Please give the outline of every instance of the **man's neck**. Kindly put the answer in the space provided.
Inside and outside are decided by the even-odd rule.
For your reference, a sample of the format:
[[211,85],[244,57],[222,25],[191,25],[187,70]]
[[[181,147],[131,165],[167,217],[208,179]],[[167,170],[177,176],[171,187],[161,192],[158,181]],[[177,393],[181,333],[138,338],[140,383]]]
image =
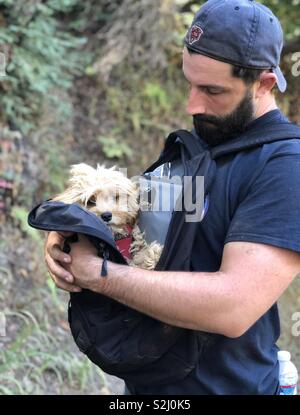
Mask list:
[[273,95],[272,95],[261,99],[257,107],[254,115],[254,119],[256,119],[273,110],[278,109],[275,98]]

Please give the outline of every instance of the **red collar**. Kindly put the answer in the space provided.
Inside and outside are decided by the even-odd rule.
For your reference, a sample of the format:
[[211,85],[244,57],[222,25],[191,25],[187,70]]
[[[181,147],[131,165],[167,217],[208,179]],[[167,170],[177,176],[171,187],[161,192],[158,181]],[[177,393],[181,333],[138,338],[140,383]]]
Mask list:
[[116,246],[121,253],[127,260],[132,258],[131,254],[130,253],[130,248],[132,241],[132,227],[128,225],[127,228],[127,232],[125,235],[121,234],[116,234],[115,237]]

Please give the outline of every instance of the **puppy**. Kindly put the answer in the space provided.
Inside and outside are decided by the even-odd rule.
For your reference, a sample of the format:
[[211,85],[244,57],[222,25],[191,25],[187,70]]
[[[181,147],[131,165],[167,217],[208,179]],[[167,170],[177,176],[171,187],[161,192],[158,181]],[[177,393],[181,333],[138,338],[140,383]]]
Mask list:
[[138,225],[139,203],[139,186],[128,178],[121,172],[116,170],[115,167],[107,168],[98,164],[96,169],[84,163],[71,166],[68,185],[65,191],[56,196],[51,200],[63,202],[69,204],[76,203],[95,214],[107,223],[113,234],[118,248],[130,265],[150,270],[154,269],[161,255],[163,246],[155,241],[148,245],[144,239],[144,235],[140,230]]

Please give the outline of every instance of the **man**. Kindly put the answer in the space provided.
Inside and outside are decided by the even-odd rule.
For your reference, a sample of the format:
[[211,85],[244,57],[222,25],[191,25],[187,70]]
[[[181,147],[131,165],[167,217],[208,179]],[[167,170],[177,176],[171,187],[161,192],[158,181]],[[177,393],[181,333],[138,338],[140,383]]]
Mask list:
[[[300,143],[296,138],[269,144],[218,159],[216,178],[210,194],[210,204],[206,215],[200,224],[193,250],[192,272],[149,271],[110,263],[108,278],[98,278],[102,262],[86,239],[81,238],[79,243],[73,245],[69,256],[61,251],[64,236],[51,232],[47,241],[45,257],[52,277],[58,287],[70,291],[79,291],[80,287],[94,290],[162,321],[173,325],[213,333],[214,342],[200,359],[197,367],[183,381],[155,388],[127,385],[132,394],[278,394],[278,367],[276,342],[280,333],[276,301],[300,271],[300,223],[298,217],[300,210]],[[281,25],[268,8],[249,0],[209,0],[200,8],[186,36],[183,54],[183,73],[190,86],[187,110],[194,120],[195,133],[210,147],[238,137],[242,132],[267,127],[286,120],[277,107],[273,91],[275,85],[283,93],[287,85],[278,65],[283,44]]]

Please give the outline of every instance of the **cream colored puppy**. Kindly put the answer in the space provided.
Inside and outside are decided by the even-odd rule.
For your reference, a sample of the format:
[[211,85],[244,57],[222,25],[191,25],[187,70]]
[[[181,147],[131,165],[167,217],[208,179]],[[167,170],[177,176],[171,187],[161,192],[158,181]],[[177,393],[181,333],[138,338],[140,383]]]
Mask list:
[[65,191],[59,194],[52,199],[54,201],[60,201],[68,204],[77,203],[86,209],[92,212],[105,221],[110,228],[114,236],[117,246],[130,265],[150,270],[154,269],[160,257],[163,246],[156,242],[147,244],[142,233],[139,228],[137,222],[139,210],[139,186],[128,178],[121,172],[116,170],[115,167],[107,168],[98,164],[96,169],[84,163],[81,163],[71,166],[68,185]]

